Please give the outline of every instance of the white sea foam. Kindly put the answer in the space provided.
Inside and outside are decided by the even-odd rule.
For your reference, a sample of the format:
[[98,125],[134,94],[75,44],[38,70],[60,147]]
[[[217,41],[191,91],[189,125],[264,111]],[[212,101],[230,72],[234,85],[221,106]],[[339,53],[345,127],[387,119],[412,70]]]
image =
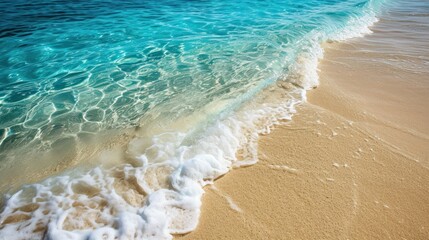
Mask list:
[[189,132],[167,132],[148,138],[132,140],[129,145],[130,153],[136,148],[143,149],[143,153],[136,158],[135,162],[121,165],[110,169],[95,168],[86,173],[53,177],[41,183],[26,186],[8,199],[0,216],[0,239],[36,239],[40,238],[65,240],[70,239],[171,239],[173,234],[182,234],[193,230],[197,226],[200,213],[201,199],[204,192],[203,187],[235,167],[257,163],[257,147],[258,135],[269,132],[270,128],[281,121],[290,119],[295,110],[295,106],[305,100],[305,91],[318,85],[317,64],[323,53],[319,43],[327,39],[342,40],[368,33],[368,26],[377,21],[372,13],[366,18],[352,20],[353,31],[347,28],[331,36],[321,36],[315,33],[309,37],[313,42],[302,54],[298,56],[288,75],[284,80],[300,87],[288,87],[287,91],[276,89],[283,97],[271,102],[263,102],[264,96],[268,99],[271,94],[267,91],[259,96],[259,100],[240,108],[228,117],[215,121],[203,133],[196,135]]
[[[322,42],[340,41],[344,41],[348,39],[359,37],[372,33],[370,27],[377,22],[376,13],[372,10],[376,6],[372,6],[365,9],[366,13],[362,16],[351,17],[349,21],[343,28],[327,30],[326,32],[312,31],[305,38],[311,43],[304,47],[297,57],[292,65],[289,69],[290,70],[287,76],[287,81],[299,86],[306,90],[307,90],[317,87],[319,83],[318,68],[318,63],[321,58],[323,58],[323,49],[321,45]],[[370,2],[374,4],[376,2]]]
[[[301,101],[291,97],[280,104],[264,104],[259,108],[245,107],[227,118],[216,122],[204,132],[203,136],[197,137],[188,145],[186,140],[189,134],[177,132],[162,133],[149,139],[136,139],[130,143],[130,149],[134,144],[147,145],[143,153],[134,165],[127,164],[107,170],[96,168],[85,174],[75,177],[67,176],[53,177],[41,183],[27,186],[9,198],[0,219],[2,223],[1,236],[12,236],[17,239],[24,238],[39,238],[43,235],[49,239],[169,239],[172,235],[192,231],[198,223],[203,187],[229,171],[232,167],[252,164],[257,161],[257,142],[258,134],[267,132],[272,125],[283,119],[289,119],[294,111],[294,106]],[[301,95],[302,89],[296,89],[288,94]]]

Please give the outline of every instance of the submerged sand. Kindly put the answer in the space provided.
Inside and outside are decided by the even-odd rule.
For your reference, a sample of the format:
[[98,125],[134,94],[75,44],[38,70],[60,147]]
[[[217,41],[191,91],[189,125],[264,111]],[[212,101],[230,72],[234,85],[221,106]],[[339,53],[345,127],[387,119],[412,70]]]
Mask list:
[[[259,143],[259,162],[253,166],[235,170],[215,182],[215,187],[208,187],[204,196],[202,214],[197,230],[177,239],[429,239],[429,82],[424,65],[429,57],[428,50],[420,38],[421,52],[416,55],[411,45],[407,53],[406,44],[417,40],[399,31],[386,31],[394,28],[396,23],[383,20],[373,28],[374,34],[361,39],[356,39],[343,43],[326,44],[324,58],[319,65],[320,87],[310,92],[308,102],[300,106],[293,120],[275,128],[271,134],[261,137]],[[411,31],[403,27],[403,32]]]

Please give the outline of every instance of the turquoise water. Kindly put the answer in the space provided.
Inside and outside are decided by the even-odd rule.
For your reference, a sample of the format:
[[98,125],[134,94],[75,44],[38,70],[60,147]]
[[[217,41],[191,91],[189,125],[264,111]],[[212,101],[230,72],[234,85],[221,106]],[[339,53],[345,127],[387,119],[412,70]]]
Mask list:
[[156,118],[167,117],[172,120],[197,111],[209,103],[221,100],[239,98],[261,82],[276,79],[286,74],[298,55],[309,47],[308,34],[315,31],[322,33],[321,40],[346,25],[351,18],[357,18],[365,15],[369,2],[360,0],[340,1],[162,1],[63,1],[11,1],[1,4],[0,23],[0,151],[31,145],[45,150],[66,139],[72,144],[87,133],[95,133],[107,129],[137,126],[144,115],[152,115]]
[[[243,1],[158,1],[14,1],[0,3],[0,173],[10,173],[27,160],[15,153],[29,150],[43,153],[60,147],[72,149],[90,135],[98,135],[110,130],[136,129],[136,137],[126,143],[127,158],[116,154],[109,167],[94,167],[89,170],[76,169],[48,178],[41,182],[24,186],[15,194],[7,195],[0,218],[0,239],[81,239],[170,239],[173,234],[181,234],[194,230],[198,222],[203,187],[235,167],[257,162],[257,134],[269,132],[269,127],[281,120],[289,119],[296,110],[294,106],[305,100],[305,91],[317,86],[317,60],[323,55],[319,43],[330,40],[337,41],[366,34],[383,2],[375,0]],[[38,169],[30,167],[21,171],[22,178]],[[30,157],[32,165],[38,165],[37,154]],[[60,159],[62,150],[50,157]]]

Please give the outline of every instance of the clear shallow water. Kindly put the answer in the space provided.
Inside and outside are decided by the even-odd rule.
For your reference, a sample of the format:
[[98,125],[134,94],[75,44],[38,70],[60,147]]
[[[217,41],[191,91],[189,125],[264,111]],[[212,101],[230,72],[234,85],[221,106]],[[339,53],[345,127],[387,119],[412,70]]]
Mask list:
[[[288,119],[294,111],[293,106],[303,100],[305,90],[317,85],[316,65],[321,53],[319,43],[330,39],[339,40],[361,35],[372,22],[381,2],[356,0],[342,1],[160,1],[83,2],[41,1],[29,3],[22,1],[2,3],[0,11],[0,154],[4,163],[20,149],[34,149],[43,152],[61,145],[74,146],[89,134],[99,134],[105,130],[137,127],[146,132],[129,143],[127,152],[135,159],[108,170],[96,168],[88,173],[73,172],[28,186],[7,200],[1,218],[0,237],[12,233],[17,239],[47,236],[53,239],[110,238],[171,238],[170,234],[187,232],[195,228],[198,220],[202,187],[226,172],[234,165],[239,165],[237,155],[251,163],[255,162],[257,133],[266,131],[268,126],[281,119]],[[257,104],[239,108],[263,89],[278,80],[284,82],[286,99],[275,104]],[[12,161],[23,161],[17,157]]]
[[68,2],[56,1],[38,1],[31,3],[24,1],[11,1],[1,4],[0,41],[0,146],[1,152],[30,144],[46,149],[65,139],[79,142],[79,137],[105,129],[135,126],[144,115],[153,114],[154,118],[167,116],[172,120],[194,112],[211,102],[239,98],[259,83],[286,74],[291,64],[302,51],[309,47],[309,42],[304,38],[312,31],[320,31],[324,36],[347,25],[350,16],[357,17],[364,15],[365,1],[273,1],[269,3],[256,1],[162,1],[87,1]]

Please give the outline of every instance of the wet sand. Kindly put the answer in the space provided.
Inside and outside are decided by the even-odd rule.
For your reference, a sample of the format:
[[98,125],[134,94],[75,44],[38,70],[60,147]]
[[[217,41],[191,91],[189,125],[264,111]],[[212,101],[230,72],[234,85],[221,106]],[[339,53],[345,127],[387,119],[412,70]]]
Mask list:
[[[57,143],[53,149],[49,149],[45,152],[41,151],[36,147],[29,149],[17,149],[13,152],[7,152],[8,156],[3,159],[0,168],[0,194],[11,194],[15,192],[24,185],[39,182],[46,178],[55,176],[64,172],[79,168],[83,170],[92,167],[102,165],[106,167],[112,166],[118,163],[118,159],[122,159],[126,158],[125,153],[126,144],[135,136],[135,129],[125,129],[121,131],[106,131],[99,134],[99,136],[92,134],[87,134],[83,137],[69,138],[64,141]],[[0,198],[0,205],[1,207],[5,198]]]
[[[177,236],[177,239],[429,239],[429,81],[426,67],[429,57],[429,47],[422,34],[429,34],[428,25],[419,25],[420,29],[412,27],[394,21],[394,15],[388,15],[373,27],[374,34],[342,43],[326,43],[324,58],[319,64],[320,87],[308,93],[308,102],[300,106],[292,121],[276,127],[271,134],[261,137],[259,143],[259,162],[252,166],[235,170],[215,182],[215,187],[206,188],[200,222],[196,231],[183,236]],[[412,31],[424,32],[417,37]]]

